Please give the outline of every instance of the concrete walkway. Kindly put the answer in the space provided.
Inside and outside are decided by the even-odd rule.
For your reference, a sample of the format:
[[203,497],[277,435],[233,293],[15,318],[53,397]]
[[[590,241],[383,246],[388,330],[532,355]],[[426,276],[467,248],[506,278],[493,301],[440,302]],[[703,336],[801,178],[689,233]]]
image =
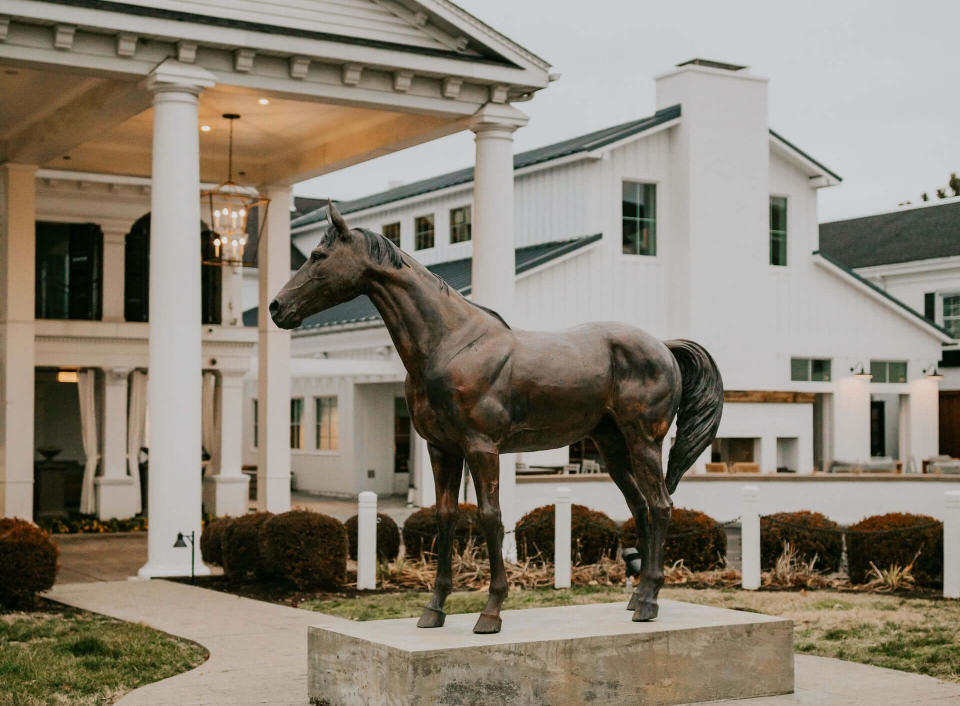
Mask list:
[[[252,600],[177,583],[155,580],[56,585],[47,597],[75,607],[129,621],[141,622],[168,633],[187,638],[205,646],[212,654],[208,661],[193,671],[139,689],[120,700],[117,706],[244,706],[264,703],[273,706],[306,706],[307,625],[334,625],[344,620],[312,612]],[[796,655],[796,693],[790,695],[725,702],[737,706],[872,706],[876,704],[960,706],[960,685],[922,676],[819,657]]]

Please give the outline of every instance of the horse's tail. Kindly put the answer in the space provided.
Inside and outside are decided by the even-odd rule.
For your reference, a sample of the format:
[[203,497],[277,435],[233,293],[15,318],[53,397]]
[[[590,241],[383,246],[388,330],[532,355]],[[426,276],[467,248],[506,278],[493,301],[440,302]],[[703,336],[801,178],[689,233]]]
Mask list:
[[723,385],[720,373],[712,357],[702,346],[688,340],[675,340],[664,342],[677,361],[681,374],[681,398],[677,418],[677,429],[676,442],[670,451],[666,480],[669,493],[673,494],[682,476],[714,439],[720,423],[723,405]]

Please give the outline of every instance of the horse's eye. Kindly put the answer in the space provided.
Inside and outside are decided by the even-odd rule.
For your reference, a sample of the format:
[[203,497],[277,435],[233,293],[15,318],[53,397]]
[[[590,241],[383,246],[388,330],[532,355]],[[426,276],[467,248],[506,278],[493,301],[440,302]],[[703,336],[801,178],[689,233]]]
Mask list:
[[316,252],[316,251],[311,254],[311,262],[315,263],[319,262],[327,257],[326,253]]

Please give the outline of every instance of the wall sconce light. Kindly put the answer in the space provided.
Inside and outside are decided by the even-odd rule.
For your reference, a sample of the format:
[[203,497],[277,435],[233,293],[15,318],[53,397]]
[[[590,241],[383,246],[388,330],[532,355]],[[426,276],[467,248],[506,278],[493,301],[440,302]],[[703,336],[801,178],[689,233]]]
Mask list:
[[191,581],[195,580],[195,532],[191,531],[187,536],[183,532],[179,532],[173,548],[185,548],[186,546],[185,538],[190,540],[191,556]]
[[57,374],[57,382],[62,383],[78,383],[79,378],[77,370],[60,370]]
[[943,379],[943,375],[940,372],[937,366],[937,362],[930,365],[930,366],[923,370],[924,375],[929,379],[938,380]]
[[854,376],[859,378],[872,379],[873,375],[865,370],[865,366],[862,362],[858,362],[855,366],[850,369]]

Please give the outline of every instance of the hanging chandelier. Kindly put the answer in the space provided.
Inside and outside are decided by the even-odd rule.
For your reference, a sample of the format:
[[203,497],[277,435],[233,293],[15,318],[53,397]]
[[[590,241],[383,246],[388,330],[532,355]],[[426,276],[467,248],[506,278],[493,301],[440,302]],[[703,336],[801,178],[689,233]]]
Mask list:
[[[237,114],[227,113],[221,116],[229,121],[228,179],[213,189],[201,193],[202,217],[207,225],[202,234],[202,251],[204,264],[223,266],[242,266],[249,235],[248,223],[255,224],[257,240],[265,222],[269,200],[261,198],[255,189],[234,183],[232,176],[233,160],[233,123],[241,117]],[[251,214],[255,214],[255,219],[250,221]]]

